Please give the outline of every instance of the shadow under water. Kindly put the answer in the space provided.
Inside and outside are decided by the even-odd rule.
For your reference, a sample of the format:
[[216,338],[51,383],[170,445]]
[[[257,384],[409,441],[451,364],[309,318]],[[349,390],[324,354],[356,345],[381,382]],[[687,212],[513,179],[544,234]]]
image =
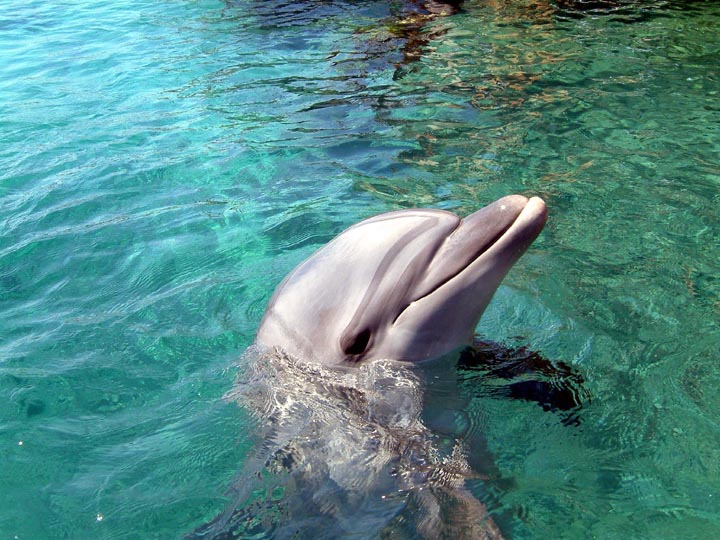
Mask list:
[[485,386],[492,385],[491,395],[522,400],[536,403],[546,411],[559,414],[564,425],[578,425],[580,421],[579,412],[585,403],[590,403],[590,395],[584,387],[584,377],[570,365],[562,361],[553,362],[545,358],[541,354],[526,347],[506,347],[498,343],[476,339],[472,346],[461,352],[458,363],[458,369],[463,380],[481,379]]

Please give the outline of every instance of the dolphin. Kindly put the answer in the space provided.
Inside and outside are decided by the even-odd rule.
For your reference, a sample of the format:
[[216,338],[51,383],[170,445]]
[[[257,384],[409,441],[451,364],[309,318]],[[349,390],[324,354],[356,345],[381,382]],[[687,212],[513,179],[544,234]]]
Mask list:
[[416,538],[469,538],[501,540],[503,535],[483,504],[470,491],[465,482],[476,474],[468,450],[474,451],[473,462],[482,457],[479,437],[447,417],[462,410],[461,398],[455,391],[456,378],[445,374],[452,362],[427,362],[470,344],[481,316],[504,276],[540,233],[548,216],[542,199],[511,194],[461,219],[451,212],[429,209],[402,210],[375,216],[350,227],[295,268],[275,290],[260,325],[255,344],[246,351],[236,385],[226,398],[244,405],[257,424],[258,449],[249,455],[237,482],[227,494],[231,502],[221,514],[186,538],[219,539],[260,535],[274,538],[405,537],[403,531]]
[[479,320],[504,276],[540,233],[547,219],[547,207],[541,198],[512,195],[502,198],[462,219],[450,212],[436,209],[408,209],[381,214],[351,226],[299,265],[280,283],[270,300],[257,333],[256,343],[267,348],[278,348],[299,360],[341,367],[379,359],[419,362],[440,357],[470,344]]

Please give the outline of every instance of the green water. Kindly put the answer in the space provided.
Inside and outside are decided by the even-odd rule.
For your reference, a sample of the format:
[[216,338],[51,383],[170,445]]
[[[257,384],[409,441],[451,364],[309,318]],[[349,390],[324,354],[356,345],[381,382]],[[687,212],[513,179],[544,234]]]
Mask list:
[[491,340],[523,345],[576,366],[590,396],[573,427],[532,403],[501,399],[468,387],[474,430],[483,430],[504,482],[487,481],[485,502],[511,539],[711,538],[720,536],[720,216],[720,11],[712,2],[650,3],[584,15],[540,2],[466,2],[461,13],[418,24],[412,8],[399,2],[124,1],[12,1],[0,3],[0,448],[0,536],[4,538],[178,539],[219,513],[253,442],[245,410],[221,398],[234,385],[234,363],[251,342],[272,289],[296,263],[343,228],[369,215],[401,207],[432,206],[467,213],[507,193],[540,194],[551,210],[544,234],[509,275],[477,330]]

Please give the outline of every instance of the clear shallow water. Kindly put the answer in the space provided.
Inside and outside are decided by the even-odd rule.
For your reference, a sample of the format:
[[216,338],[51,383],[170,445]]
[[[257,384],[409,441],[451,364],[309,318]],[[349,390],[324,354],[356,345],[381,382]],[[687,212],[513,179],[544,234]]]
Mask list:
[[466,3],[463,12],[418,26],[410,8],[382,2],[205,2],[5,2],[0,7],[0,439],[0,533],[11,538],[178,538],[217,514],[253,443],[246,411],[220,398],[234,385],[233,364],[251,342],[266,302],[278,281],[315,247],[362,217],[401,206],[433,206],[466,213],[508,192],[541,194],[551,209],[550,223],[537,243],[509,275],[478,330],[492,340],[528,346],[576,366],[591,397],[574,428],[534,404],[502,399],[466,383],[473,429],[483,431],[503,479],[477,490],[510,538],[710,538],[720,533],[720,410],[718,242],[720,87],[720,13],[711,3],[657,4],[586,16],[539,3]]

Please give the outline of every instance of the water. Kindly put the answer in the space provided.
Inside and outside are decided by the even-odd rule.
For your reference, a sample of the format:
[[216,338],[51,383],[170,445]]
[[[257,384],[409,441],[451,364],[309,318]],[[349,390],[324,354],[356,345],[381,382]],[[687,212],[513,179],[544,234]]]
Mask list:
[[297,262],[351,223],[378,212],[409,206],[431,206],[466,213],[508,192],[540,194],[552,210],[546,231],[506,279],[478,329],[484,337],[513,346],[521,344],[571,364],[583,375],[589,396],[575,426],[531,403],[496,397],[471,380],[464,385],[472,431],[482,432],[499,474],[475,488],[509,538],[711,538],[720,534],[720,367],[720,285],[718,281],[720,176],[720,11],[710,2],[650,2],[582,13],[573,4],[466,2],[458,15],[420,19],[415,7],[396,2],[12,2],[0,5],[0,440],[0,535],[10,538],[180,538],[226,508],[226,494],[255,445],[247,410],[221,397],[233,388],[237,361],[250,343],[272,289]]

